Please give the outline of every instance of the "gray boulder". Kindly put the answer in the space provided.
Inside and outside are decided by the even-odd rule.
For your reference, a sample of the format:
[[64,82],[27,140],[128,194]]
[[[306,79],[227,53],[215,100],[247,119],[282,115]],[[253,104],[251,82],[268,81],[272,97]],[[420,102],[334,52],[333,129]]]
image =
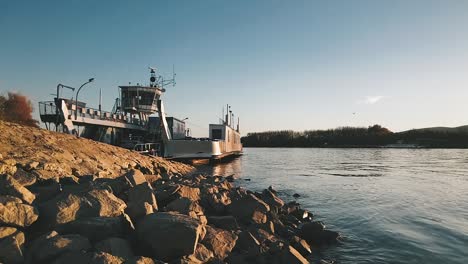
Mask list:
[[0,196],[0,224],[19,227],[28,227],[38,219],[38,212],[36,208],[30,205],[24,204],[20,202],[22,202],[19,198],[8,196]]
[[306,256],[311,254],[312,252],[310,247],[308,243],[303,239],[297,236],[293,236],[290,241],[290,245],[294,247],[301,255]]
[[173,211],[199,219],[199,215],[200,216],[204,215],[203,210],[203,208],[199,205],[198,201],[194,201],[188,198],[185,197],[174,200],[166,206],[166,211]]
[[61,185],[56,181],[52,180],[49,180],[45,181],[41,181],[27,187],[27,189],[31,191],[36,197],[36,199],[34,200],[36,204],[39,204],[49,200],[52,199],[58,195],[59,195],[62,190]]
[[35,197],[35,195],[33,194],[19,183],[11,176],[7,175],[0,175],[0,195],[7,195],[16,197],[21,199],[25,202],[29,204],[30,204],[34,201]]
[[154,260],[151,258],[140,256],[136,257],[134,259],[135,264],[155,264],[164,263],[159,261]]
[[20,231],[15,228],[9,227],[0,227],[0,263],[10,263],[14,264],[19,263],[24,263],[24,248],[25,238],[24,233]]
[[64,193],[45,203],[40,205],[39,209],[41,216],[40,220],[43,227],[50,228],[62,224],[70,222],[77,219],[88,217],[115,217],[121,215],[126,206],[126,204],[107,190],[100,190],[96,189],[88,192],[70,193]]
[[159,212],[147,215],[137,224],[136,229],[138,239],[142,244],[142,245],[147,247],[147,255],[155,258],[167,261],[182,257],[183,256],[190,255],[194,253],[200,237],[203,236],[204,228],[199,221],[188,216],[172,212],[168,213]]
[[336,243],[340,236],[338,232],[333,231],[329,230],[325,230],[325,226],[322,222],[319,221],[309,222],[303,224],[298,235],[305,240],[310,244],[314,245],[319,246]]
[[121,176],[124,178],[129,182],[131,187],[133,187],[147,182],[145,177],[143,173],[140,170],[132,169]]
[[33,241],[33,244],[30,248],[30,263],[46,263],[51,262],[57,257],[65,253],[72,252],[79,252],[83,250],[87,250],[91,248],[91,245],[88,239],[82,236],[73,234],[65,235],[58,235],[55,231],[44,236],[40,237]]
[[207,247],[207,248],[213,252],[215,257],[221,260],[225,259],[232,250],[236,244],[238,237],[234,232],[228,231],[207,226],[206,229],[206,235],[204,239],[200,242]]
[[183,197],[188,198],[193,201],[197,201],[200,200],[200,189],[198,188],[188,186],[184,185],[181,185],[176,194],[178,199]]
[[[198,259],[193,255],[187,255],[189,256],[185,256],[173,261],[171,261],[171,264],[201,264],[205,263],[203,262]],[[212,263],[218,263],[216,262],[209,262]]]
[[144,176],[147,182],[151,184],[162,179],[161,175],[157,174],[145,174]]
[[55,264],[84,264],[91,263],[92,258],[94,253],[90,252],[78,251],[70,251],[62,254],[57,257],[52,263]]
[[239,252],[246,253],[247,256],[252,257],[262,253],[265,251],[261,244],[250,232],[246,231],[241,231],[238,236],[238,239],[235,246],[236,251]]
[[158,207],[155,195],[154,196],[153,190],[149,183],[145,182],[133,187],[128,190],[128,200],[127,204],[126,213],[134,220],[138,219],[148,214],[158,211]]
[[262,193],[262,200],[269,205],[271,209],[273,209],[277,212],[284,206],[285,202],[278,197],[277,198],[276,192],[270,187],[269,189],[265,189]]
[[128,216],[124,215],[121,215],[117,217],[90,217],[78,219],[59,226],[58,225],[57,230],[62,234],[79,234],[86,237],[92,242],[103,240],[109,237],[127,237],[133,232],[134,228],[132,223]]
[[98,252],[94,254],[90,262],[90,264],[121,264],[125,263],[125,260],[123,258],[104,252]]
[[94,247],[96,251],[105,252],[117,257],[123,258],[125,260],[129,260],[133,259],[133,253],[131,247],[131,246],[127,240],[120,238],[115,237],[111,237],[97,243]]
[[22,186],[28,186],[33,185],[36,181],[36,177],[35,175],[20,168],[17,168],[16,172],[11,176]]
[[211,225],[215,226],[215,227],[227,230],[235,230],[239,229],[239,226],[235,218],[235,217],[229,215],[227,216],[209,216],[208,219],[208,223]]
[[267,222],[267,213],[271,208],[264,202],[251,193],[245,193],[247,194],[234,195],[233,194],[234,198],[231,197],[232,202],[228,207],[228,211],[238,220],[243,223],[248,224],[253,222],[254,223],[262,224]]
[[211,186],[213,187],[205,188],[202,194],[202,198],[201,203],[205,210],[211,213],[220,215],[226,213],[228,205],[232,202],[229,196],[229,191],[221,190],[215,186]]
[[193,255],[195,258],[203,263],[206,263],[215,257],[212,251],[206,248],[203,244],[199,243],[198,243],[194,254]]
[[158,200],[158,204],[161,208],[165,206],[169,203],[177,198],[176,194],[179,189],[180,189],[180,185],[162,184],[161,185],[161,181],[159,181],[154,187],[154,192]]
[[95,185],[99,188],[102,189],[106,189],[110,191],[115,195],[119,195],[123,193],[133,186],[125,177],[121,177],[119,178],[114,179],[108,178],[98,178],[93,181],[89,182],[90,183]]
[[302,256],[296,249],[291,246],[285,246],[280,255],[281,259],[281,263],[290,264],[309,264],[309,261]]

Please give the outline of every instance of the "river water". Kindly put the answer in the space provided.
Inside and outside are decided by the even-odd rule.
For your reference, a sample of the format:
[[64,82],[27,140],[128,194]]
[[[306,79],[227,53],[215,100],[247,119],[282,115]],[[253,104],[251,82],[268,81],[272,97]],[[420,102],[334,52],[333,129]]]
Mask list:
[[229,163],[201,169],[216,175],[236,175],[238,183],[252,190],[260,190],[272,185],[286,201],[293,200],[292,194],[297,193],[301,195],[297,200],[305,208],[313,212],[316,220],[322,220],[329,229],[338,231],[344,236],[343,243],[314,252],[317,257],[342,263],[468,263],[468,150],[418,149],[377,149],[259,148],[244,148],[245,155]]

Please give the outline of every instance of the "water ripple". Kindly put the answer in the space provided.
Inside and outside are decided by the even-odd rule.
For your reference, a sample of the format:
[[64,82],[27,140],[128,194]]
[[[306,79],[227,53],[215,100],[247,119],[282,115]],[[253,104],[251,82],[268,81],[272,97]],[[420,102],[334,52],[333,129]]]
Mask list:
[[468,205],[468,150],[389,149],[245,149],[246,155],[231,163],[216,166],[212,169],[252,180],[240,183],[249,189],[260,190],[270,185],[274,186],[285,200],[293,200],[292,194],[298,193],[302,196],[296,200],[313,212],[316,218],[325,222],[328,227],[340,231],[344,236],[344,242],[338,246],[315,252],[316,257],[345,263],[468,263]]

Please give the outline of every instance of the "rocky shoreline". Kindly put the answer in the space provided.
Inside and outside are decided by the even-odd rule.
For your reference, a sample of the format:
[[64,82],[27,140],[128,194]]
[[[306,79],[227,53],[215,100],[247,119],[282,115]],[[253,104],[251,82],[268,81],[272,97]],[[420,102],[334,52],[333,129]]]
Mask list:
[[[339,239],[339,233],[325,229],[323,223],[314,220],[313,215],[294,202],[287,203],[280,199],[274,189],[270,187],[259,193],[235,186],[229,177],[206,175],[199,174],[190,166],[157,158],[151,158],[115,147],[67,135],[1,122],[0,130],[0,263],[238,263],[309,263],[308,259],[315,248],[334,243]],[[20,150],[19,143],[26,144]]]

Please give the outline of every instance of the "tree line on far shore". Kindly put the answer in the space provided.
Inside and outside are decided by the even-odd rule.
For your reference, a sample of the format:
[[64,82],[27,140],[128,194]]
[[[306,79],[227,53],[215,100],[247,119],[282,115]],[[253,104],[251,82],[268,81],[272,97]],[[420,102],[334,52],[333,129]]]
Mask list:
[[428,147],[468,148],[468,131],[454,130],[445,130],[416,129],[403,132],[395,133],[386,128],[379,125],[374,125],[367,127],[340,127],[335,129],[321,130],[307,130],[302,132],[298,132],[290,130],[272,131],[248,133],[242,140],[244,147],[380,147],[395,144],[400,145],[407,144],[411,144],[415,146]]

